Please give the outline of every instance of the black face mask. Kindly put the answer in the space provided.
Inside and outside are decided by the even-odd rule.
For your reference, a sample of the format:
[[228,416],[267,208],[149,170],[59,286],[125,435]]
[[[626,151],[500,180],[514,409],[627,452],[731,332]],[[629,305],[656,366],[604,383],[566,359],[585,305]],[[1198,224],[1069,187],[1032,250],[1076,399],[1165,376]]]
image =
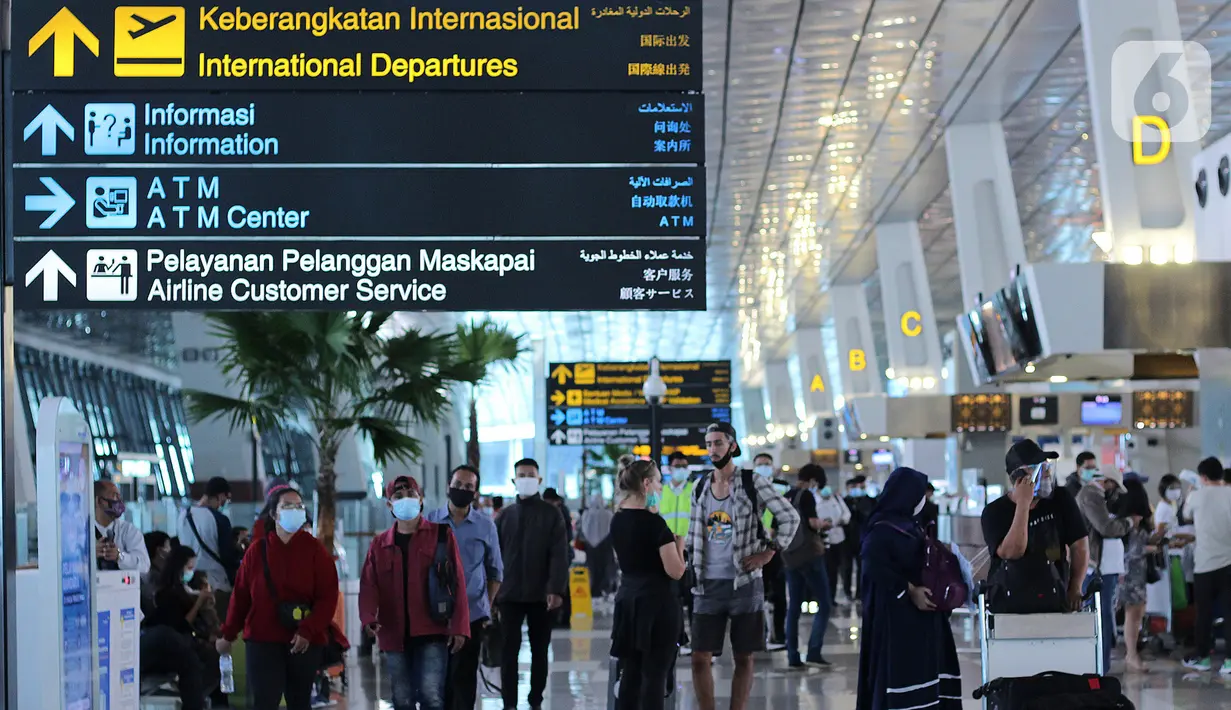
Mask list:
[[729,449],[727,453],[720,458],[711,460],[716,470],[726,467],[733,457],[734,449]]
[[473,502],[477,493],[473,491],[457,488],[450,488],[448,491],[448,498],[453,505],[458,508],[468,508]]

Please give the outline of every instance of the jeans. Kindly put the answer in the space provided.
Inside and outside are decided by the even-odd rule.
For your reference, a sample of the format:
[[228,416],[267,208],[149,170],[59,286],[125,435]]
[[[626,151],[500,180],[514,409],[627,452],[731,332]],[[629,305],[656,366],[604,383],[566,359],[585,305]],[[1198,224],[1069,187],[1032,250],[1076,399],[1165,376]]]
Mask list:
[[847,546],[845,540],[843,542],[827,547],[825,558],[825,562],[826,570],[829,582],[829,588],[831,606],[835,601],[836,597],[837,587],[840,577]]
[[621,658],[620,690],[616,710],[661,710],[665,708],[667,691],[671,681],[677,655],[677,649],[674,645],[668,646],[658,646],[645,653],[631,653]]
[[506,708],[516,708],[518,704],[518,661],[522,643],[521,630],[523,622],[527,624],[531,655],[530,689],[527,702],[532,706],[542,705],[547,684],[549,665],[548,660],[552,627],[552,615],[544,601],[531,603],[515,602],[504,602],[500,604],[500,619],[504,633],[501,678],[502,697]]
[[[1194,574],[1194,592],[1196,611],[1195,633],[1198,659],[1210,656],[1214,646],[1213,636],[1216,605],[1221,605],[1221,611],[1225,615],[1231,607],[1231,567],[1225,567],[1211,572]],[[1231,626],[1231,622],[1224,622],[1223,628],[1224,640],[1231,636],[1228,630]],[[1230,650],[1231,641],[1227,641]]]
[[445,707],[449,710],[473,710],[477,699],[478,670],[487,620],[486,618],[471,622],[470,637],[460,651],[450,656],[448,664],[448,683],[445,690]]
[[290,644],[258,642],[245,642],[247,679],[253,700],[252,710],[278,710],[284,695],[286,710],[310,710],[312,692],[317,673],[321,666],[324,650],[324,646],[311,646],[302,654],[292,654]]
[[806,592],[810,590],[818,605],[818,611],[814,618],[807,649],[807,660],[814,661],[821,659],[824,636],[828,626],[832,603],[826,561],[824,557],[814,559],[801,567],[786,571],[786,582],[788,590],[788,598],[786,614],[786,643],[789,663],[797,663],[801,660],[798,648],[799,622],[801,614],[801,604],[810,597]]
[[385,652],[386,673],[390,676],[394,710],[415,710],[417,702],[420,710],[445,710],[444,697],[449,658],[448,646],[445,641],[419,642],[409,643],[403,652]]
[[[1102,574],[1101,601],[1101,618],[1103,637],[1103,674],[1108,673],[1110,669],[1111,653],[1116,644],[1116,623],[1115,604],[1119,575]],[[1098,573],[1089,573],[1083,584],[1083,596],[1087,591],[1091,582]]]
[[144,675],[176,674],[181,703],[183,710],[203,710],[205,703],[204,668],[191,639],[168,626],[161,625],[141,629],[139,644],[140,652],[140,672]]

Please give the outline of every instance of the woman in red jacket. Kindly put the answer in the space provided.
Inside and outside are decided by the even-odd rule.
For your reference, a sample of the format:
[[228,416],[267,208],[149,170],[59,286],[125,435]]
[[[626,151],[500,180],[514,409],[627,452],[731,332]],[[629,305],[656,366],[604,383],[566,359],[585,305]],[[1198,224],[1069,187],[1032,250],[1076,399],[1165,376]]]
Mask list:
[[[449,655],[461,649],[469,635],[470,624],[466,586],[458,547],[448,525],[440,525],[422,519],[422,494],[419,484],[412,477],[400,476],[386,486],[386,501],[396,520],[393,527],[373,539],[361,573],[359,608],[361,623],[377,640],[391,680],[394,710],[414,710],[417,701],[420,710],[444,710],[444,695]],[[442,564],[436,560],[438,543],[444,545]],[[435,585],[429,572],[436,569]]]
[[230,652],[232,642],[242,630],[245,641],[247,677],[256,710],[277,710],[284,695],[287,710],[310,710],[313,681],[320,666],[339,597],[339,582],[333,560],[320,542],[305,528],[306,512],[300,494],[286,486],[272,489],[259,519],[261,535],[254,540],[243,558],[217,648],[220,654]]

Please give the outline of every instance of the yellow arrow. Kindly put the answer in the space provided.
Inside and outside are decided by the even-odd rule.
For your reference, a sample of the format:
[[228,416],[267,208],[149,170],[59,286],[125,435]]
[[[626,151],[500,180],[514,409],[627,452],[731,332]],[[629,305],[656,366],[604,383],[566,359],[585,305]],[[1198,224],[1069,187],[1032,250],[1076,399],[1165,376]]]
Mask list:
[[556,379],[559,384],[563,385],[568,378],[572,377],[573,374],[570,368],[562,364],[556,367],[550,374],[550,378]]
[[552,392],[551,399],[552,403],[557,406],[561,405],[565,402],[566,398],[564,394],[558,390]]
[[79,39],[95,57],[99,56],[100,48],[99,39],[65,6],[51,18],[29,41],[28,56],[32,56],[50,39],[54,37],[53,52],[53,76],[58,77],[70,77],[74,75],[75,39]]

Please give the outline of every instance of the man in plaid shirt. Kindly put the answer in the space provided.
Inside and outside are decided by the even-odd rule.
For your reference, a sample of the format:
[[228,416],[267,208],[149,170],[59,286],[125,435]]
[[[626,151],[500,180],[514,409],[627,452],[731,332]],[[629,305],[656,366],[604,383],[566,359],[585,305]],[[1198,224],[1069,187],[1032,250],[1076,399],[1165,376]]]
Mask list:
[[[715,710],[714,685],[711,665],[713,656],[722,652],[728,619],[731,626],[731,644],[735,659],[731,710],[743,710],[747,704],[753,680],[753,654],[764,649],[763,610],[765,601],[761,570],[778,551],[787,548],[800,523],[800,517],[789,501],[775,490],[770,479],[739,470],[733,459],[740,454],[735,429],[728,423],[710,424],[705,437],[708,453],[715,468],[696,482],[686,545],[695,577],[692,635],[692,673],[700,710]],[[777,532],[771,540],[762,523],[762,514],[767,508],[777,521]],[[749,496],[749,488],[755,493],[755,501]]]

